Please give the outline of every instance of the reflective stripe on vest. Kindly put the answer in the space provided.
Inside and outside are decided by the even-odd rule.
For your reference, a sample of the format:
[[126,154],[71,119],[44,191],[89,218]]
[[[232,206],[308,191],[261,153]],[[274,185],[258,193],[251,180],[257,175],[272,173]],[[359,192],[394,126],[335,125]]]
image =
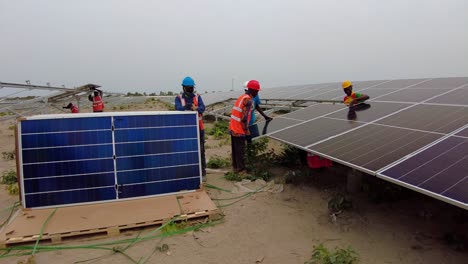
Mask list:
[[[199,125],[200,130],[204,130],[204,124],[202,118],[202,114],[198,113]],[[184,108],[186,104],[186,101],[184,97],[183,98],[183,93],[182,93],[178,95],[179,98],[181,102],[181,104]],[[193,96],[193,104],[197,109],[198,107],[198,94],[195,94],[194,98]]]
[[97,96],[93,97],[93,110],[94,112],[98,111],[102,111],[104,108],[104,104],[102,100],[101,96]]
[[[235,103],[232,109],[231,118],[229,126],[229,129],[235,133],[244,135],[246,132],[244,131],[244,127],[242,124],[243,113],[242,109],[244,105],[244,100],[248,98],[251,98],[251,96],[247,94],[243,94],[245,95],[240,96]],[[247,121],[246,125],[248,126],[251,116],[251,111],[248,111]]]

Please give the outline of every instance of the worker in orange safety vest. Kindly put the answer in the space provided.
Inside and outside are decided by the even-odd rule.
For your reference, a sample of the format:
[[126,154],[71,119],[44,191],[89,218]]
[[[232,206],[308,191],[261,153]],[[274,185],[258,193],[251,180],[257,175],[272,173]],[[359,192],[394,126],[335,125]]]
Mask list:
[[90,90],[93,91],[92,94],[89,95],[88,98],[89,101],[93,102],[93,112],[103,112],[104,106],[103,98],[103,94],[101,90],[100,90],[96,88],[100,86],[91,85]]
[[70,109],[71,111],[71,113],[79,113],[79,110],[77,106],[70,102],[67,106],[63,107],[65,109]]
[[261,86],[257,80],[249,80],[246,84],[247,91],[237,99],[232,109],[232,111],[229,126],[229,131],[231,135],[232,159],[232,165],[235,173],[244,173],[246,169],[245,162],[245,158],[246,136],[250,135],[249,126],[252,112],[253,102],[253,98],[257,96]]

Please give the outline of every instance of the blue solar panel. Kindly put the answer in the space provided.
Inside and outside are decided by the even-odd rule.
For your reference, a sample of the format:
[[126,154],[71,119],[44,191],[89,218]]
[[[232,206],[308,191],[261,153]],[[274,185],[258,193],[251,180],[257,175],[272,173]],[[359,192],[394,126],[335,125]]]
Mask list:
[[20,169],[23,204],[25,208],[53,206],[104,201],[152,195],[157,195],[196,189],[200,188],[200,164],[198,122],[196,112],[134,112],[130,113],[87,114],[39,116],[20,121],[19,127]]

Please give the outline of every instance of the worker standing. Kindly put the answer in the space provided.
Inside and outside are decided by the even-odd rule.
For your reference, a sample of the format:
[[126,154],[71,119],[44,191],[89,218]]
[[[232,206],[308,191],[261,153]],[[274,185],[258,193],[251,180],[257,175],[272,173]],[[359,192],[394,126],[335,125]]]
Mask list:
[[63,107],[65,109],[70,109],[71,113],[79,113],[79,108],[77,106],[70,102],[67,106]]
[[359,110],[363,110],[368,108],[371,106],[367,104],[364,104],[364,101],[368,100],[369,96],[365,94],[353,92],[353,84],[348,80],[347,80],[342,83],[343,92],[344,91],[346,95],[343,100],[343,103],[348,106],[349,106],[348,119],[352,120],[356,119],[356,115],[355,111]]
[[201,164],[202,168],[202,175],[203,181],[206,181],[206,169],[205,146],[205,134],[203,121],[202,116],[205,110],[205,106],[201,96],[197,93],[194,92],[195,86],[194,80],[190,77],[185,77],[182,82],[182,86],[183,90],[180,94],[175,97],[175,109],[179,111],[196,111],[198,112],[200,139]]
[[92,102],[93,102],[93,112],[103,112],[104,107],[103,96],[103,92],[100,90],[96,88],[100,86],[96,86],[94,85],[90,87],[90,90],[93,92],[88,96],[88,100]]
[[[260,106],[261,102],[259,95],[257,94],[252,100],[251,114],[251,118],[249,123],[249,127],[250,135],[246,135],[246,140],[248,144],[252,143],[252,138],[254,138],[260,135],[259,131],[258,130],[258,126],[255,125],[256,119],[255,110],[256,110],[263,116],[266,121],[270,121],[273,119],[272,118],[266,115],[263,111]],[[248,92],[247,84],[248,86],[249,82],[248,80],[244,85],[244,90]]]
[[245,159],[246,136],[251,135],[248,126],[250,122],[251,118],[253,103],[253,98],[257,96],[261,86],[257,80],[249,80],[246,85],[247,91],[237,99],[232,109],[232,111],[229,126],[229,131],[231,135],[232,159],[232,165],[235,173],[245,173]]

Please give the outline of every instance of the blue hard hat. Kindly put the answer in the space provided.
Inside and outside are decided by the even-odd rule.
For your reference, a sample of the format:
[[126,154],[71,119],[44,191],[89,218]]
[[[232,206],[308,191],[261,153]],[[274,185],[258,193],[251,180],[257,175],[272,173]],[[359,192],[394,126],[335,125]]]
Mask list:
[[194,80],[190,77],[185,77],[182,82],[182,86],[195,86],[195,84]]

